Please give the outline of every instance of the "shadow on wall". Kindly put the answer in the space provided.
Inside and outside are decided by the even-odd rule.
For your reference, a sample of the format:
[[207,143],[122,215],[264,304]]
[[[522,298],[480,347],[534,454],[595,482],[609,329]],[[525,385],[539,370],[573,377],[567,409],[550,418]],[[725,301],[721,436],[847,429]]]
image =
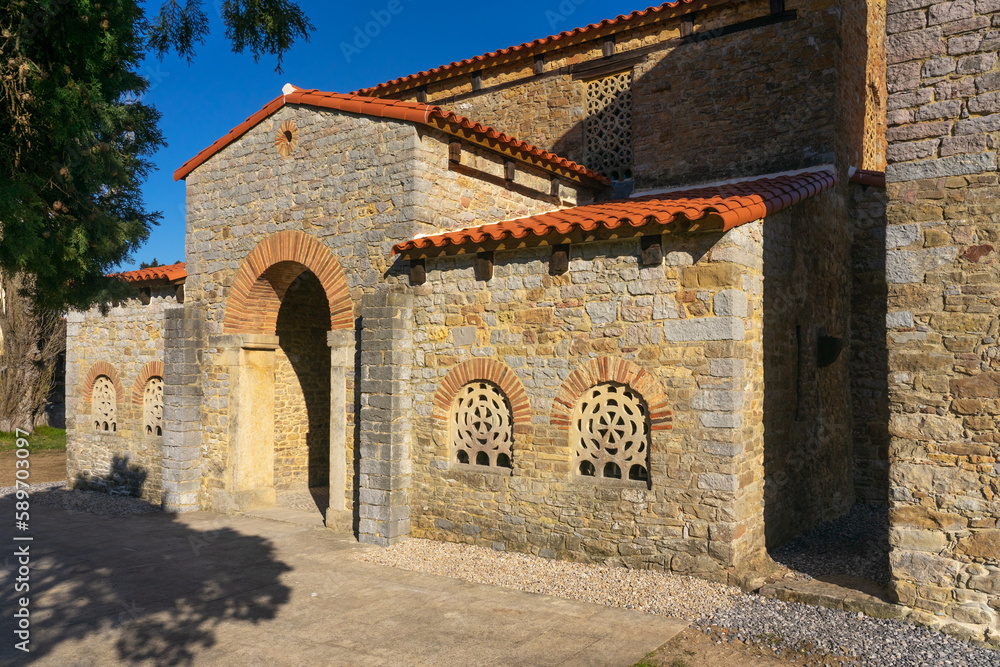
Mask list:
[[109,473],[102,477],[95,476],[87,471],[78,473],[71,487],[78,490],[102,492],[112,495],[127,496],[137,498],[141,497],[143,488],[148,476],[147,470],[141,466],[130,461],[128,454],[122,455],[116,454],[113,458]]
[[[624,102],[593,78],[595,91],[602,91],[596,105],[606,111],[579,121],[546,149],[609,175],[617,158],[598,159],[586,150],[588,122],[592,124],[595,144],[618,156],[629,146],[620,129],[626,125],[607,115],[658,121],[631,123],[632,162],[619,166],[626,173],[631,172],[636,190],[704,182],[735,177],[746,177],[833,163],[836,74],[834,63],[836,29],[832,17],[816,12],[794,20],[724,35],[720,27],[702,31],[632,80],[630,102]],[[632,70],[625,63],[617,73]]]
[[[31,495],[30,592],[16,592],[13,579],[18,567],[13,555],[6,556],[0,601],[5,612],[0,620],[0,664],[31,664],[56,655],[66,665],[148,664],[157,665],[191,665],[199,652],[216,645],[216,628],[222,624],[245,623],[255,625],[275,618],[280,608],[289,601],[290,589],[279,581],[292,568],[276,558],[270,541],[203,520],[204,530],[196,527],[199,521],[159,512],[109,519],[66,509],[68,496],[76,502],[83,493],[55,490],[38,492]],[[30,597],[30,654],[15,649],[13,610],[22,596]],[[106,488],[133,489],[131,483],[145,478],[145,472],[123,460],[121,466],[101,481]],[[91,655],[76,653],[74,642],[99,640],[102,652]],[[10,495],[0,499],[0,511],[13,516],[16,498]],[[117,500],[104,498],[111,508]]]

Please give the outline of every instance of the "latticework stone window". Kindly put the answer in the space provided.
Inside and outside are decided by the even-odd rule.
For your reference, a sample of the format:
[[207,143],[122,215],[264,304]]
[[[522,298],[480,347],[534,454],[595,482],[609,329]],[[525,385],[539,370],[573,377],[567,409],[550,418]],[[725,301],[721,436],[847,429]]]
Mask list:
[[629,387],[612,383],[603,383],[588,389],[578,403],[575,411],[572,434],[575,451],[574,469],[578,475],[586,477],[647,481],[650,426],[648,411],[643,399]]
[[451,438],[454,460],[459,463],[500,468],[511,468],[513,435],[511,409],[507,398],[499,387],[487,381],[474,381],[463,386],[454,400],[451,416]]
[[103,432],[116,432],[117,428],[116,419],[117,395],[114,385],[110,378],[102,375],[97,377],[93,385],[91,397],[92,419],[96,431]]
[[152,377],[146,383],[143,398],[143,421],[145,434],[152,436],[162,436],[163,388],[163,380],[159,377]]
[[632,72],[628,71],[587,82],[587,109],[588,117],[585,128],[585,163],[589,168],[607,175],[614,181],[631,180],[633,159],[632,140]]

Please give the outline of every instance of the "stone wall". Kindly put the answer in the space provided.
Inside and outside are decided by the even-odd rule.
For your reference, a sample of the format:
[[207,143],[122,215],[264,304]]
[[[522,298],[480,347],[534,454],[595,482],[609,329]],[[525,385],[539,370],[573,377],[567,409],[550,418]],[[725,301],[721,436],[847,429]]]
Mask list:
[[[200,390],[205,392],[201,490],[203,504],[224,485],[229,457],[231,357],[226,346],[234,343],[223,325],[232,287],[241,265],[254,248],[277,233],[291,230],[304,233],[330,251],[345,276],[355,319],[362,317],[361,297],[381,285],[398,283],[408,266],[390,253],[393,244],[421,233],[496,221],[553,209],[548,174],[519,166],[515,189],[472,175],[448,170],[450,136],[407,123],[291,106],[283,107],[187,176],[187,300],[204,310],[206,342]],[[351,457],[358,432],[353,410],[359,393],[353,372],[347,372],[347,416],[332,415],[332,423],[347,419],[347,455]],[[502,166],[502,160],[471,144],[463,144],[463,165],[488,173]],[[280,156],[274,145],[274,134],[283,122],[294,122],[298,130],[298,141],[289,157]],[[305,432],[302,413],[289,407],[279,419],[279,427]],[[562,187],[573,200],[586,201],[590,194],[567,181]],[[315,363],[329,370],[329,348],[319,355],[317,343]],[[356,460],[348,460],[349,479],[358,477]],[[283,361],[277,365],[279,376],[291,378]],[[347,491],[351,503],[357,503],[357,487]],[[301,471],[303,461],[293,456],[288,460]],[[297,425],[289,421],[292,411],[300,416]],[[260,309],[260,302],[246,304],[249,310]],[[292,450],[302,453],[301,443],[291,446]]]
[[1000,237],[996,148],[1000,133],[1000,69],[997,57],[1000,4],[992,0],[941,2],[914,0],[888,0],[888,196],[886,252],[889,393],[891,562],[894,589],[901,602],[916,609],[912,618],[960,635],[1000,641],[1000,477],[998,426],[1000,391],[1000,353],[997,346],[1000,278],[996,250]]
[[[535,75],[533,58],[494,65],[479,72],[482,88],[474,92],[471,75],[461,75],[426,85],[427,102],[438,104],[586,165],[583,151],[587,80],[603,75],[598,66],[633,72],[632,108],[635,185],[640,189],[767,173],[833,162],[836,136],[837,48],[837,2],[830,0],[786,0],[786,10],[798,11],[798,18],[729,32],[733,26],[769,16],[770,2],[755,0],[705,9],[694,14],[694,38],[682,39],[680,18],[662,21],[616,34],[615,57],[603,58],[603,39],[592,40],[545,54],[542,73]],[[417,100],[416,89],[391,94],[394,98]],[[863,113],[850,122],[864,123]],[[591,65],[592,74],[581,70]]]
[[[113,306],[105,317],[96,308],[85,312],[70,312],[67,316],[66,388],[67,472],[70,483],[78,487],[137,493],[151,502],[160,502],[162,489],[161,462],[162,435],[145,434],[143,426],[143,393],[150,374],[163,377],[165,311],[177,307],[172,288],[161,290],[154,289],[149,305],[142,305],[137,298]],[[110,377],[116,389],[116,425],[107,431],[95,429],[90,400],[93,379],[98,376]]]
[[[640,267],[638,239],[571,246],[570,270],[565,275],[549,276],[547,247],[496,253],[492,280],[474,279],[475,255],[427,259],[427,283],[413,289],[413,365],[411,385],[414,415],[411,504],[414,535],[566,558],[663,568],[735,582],[764,546],[758,507],[762,491],[760,405],[763,388],[760,373],[761,227],[753,224],[719,235],[667,235],[662,266]],[[649,482],[586,478],[575,474],[568,416],[582,391],[600,379],[630,383],[648,404],[653,425],[649,454]],[[471,378],[506,386],[514,412],[512,469],[459,464],[451,447],[447,413],[456,390]]]

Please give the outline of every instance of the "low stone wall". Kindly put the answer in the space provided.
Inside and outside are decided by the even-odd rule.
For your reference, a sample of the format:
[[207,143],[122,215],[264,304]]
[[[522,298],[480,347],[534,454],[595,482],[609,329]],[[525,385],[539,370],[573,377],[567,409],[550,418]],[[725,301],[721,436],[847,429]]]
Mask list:
[[[152,502],[160,502],[162,489],[162,435],[147,433],[144,427],[144,390],[150,377],[163,377],[164,342],[164,311],[177,304],[171,288],[160,294],[154,291],[150,304],[142,305],[137,298],[114,306],[105,317],[96,309],[85,312],[70,312],[67,316],[67,415],[67,472],[70,485],[138,495]],[[92,392],[96,379],[108,377],[114,389],[115,422],[105,430],[103,420],[99,428],[95,427],[92,408]]]

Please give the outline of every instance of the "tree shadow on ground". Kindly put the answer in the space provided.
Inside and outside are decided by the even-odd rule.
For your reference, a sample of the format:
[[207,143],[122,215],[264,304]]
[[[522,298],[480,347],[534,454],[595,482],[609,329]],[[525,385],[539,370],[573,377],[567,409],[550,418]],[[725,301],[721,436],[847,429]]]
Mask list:
[[[0,634],[6,638],[0,646],[0,664],[31,664],[45,658],[60,660],[61,664],[96,665],[140,662],[157,665],[192,665],[199,652],[216,644],[216,631],[222,624],[243,623],[254,625],[270,621],[289,600],[290,590],[280,579],[291,567],[276,558],[274,545],[267,539],[240,533],[210,515],[189,517],[167,514],[139,499],[83,491],[45,490],[30,495],[30,542],[15,542],[8,554],[23,544],[30,546],[30,591],[15,591],[19,565],[15,556],[7,556],[0,582],[0,605],[6,611],[0,619]],[[30,598],[30,654],[15,649],[13,612],[22,596]],[[125,462],[103,480],[109,488],[130,489],[141,473]],[[10,495],[0,498],[0,514],[12,517],[17,499]],[[121,480],[123,470],[133,475]]]

